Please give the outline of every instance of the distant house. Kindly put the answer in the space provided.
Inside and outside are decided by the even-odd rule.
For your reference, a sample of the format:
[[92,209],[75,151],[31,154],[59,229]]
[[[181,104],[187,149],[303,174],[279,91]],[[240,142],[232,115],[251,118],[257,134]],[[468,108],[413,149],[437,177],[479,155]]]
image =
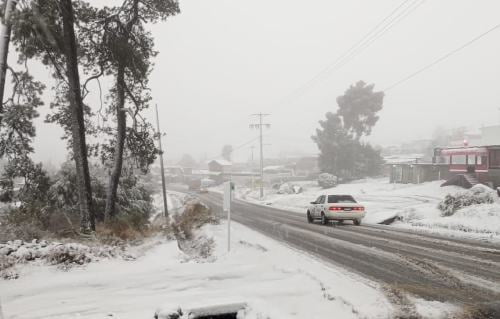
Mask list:
[[232,163],[226,160],[222,159],[216,159],[208,162],[208,168],[210,172],[215,172],[226,173],[231,172],[232,167]]
[[434,151],[434,155],[432,163],[392,163],[385,164],[389,167],[390,181],[396,183],[419,183],[436,180],[448,180],[444,185],[457,185],[465,187],[470,187],[478,183],[484,184],[493,188],[500,187],[500,145],[487,145],[483,146],[471,146],[436,148]]
[[435,149],[434,163],[442,163],[446,165],[451,176],[463,175],[468,180],[469,184],[473,185],[477,183],[481,183],[494,188],[500,187],[500,145],[487,145],[483,146],[467,146],[451,148],[439,148]]

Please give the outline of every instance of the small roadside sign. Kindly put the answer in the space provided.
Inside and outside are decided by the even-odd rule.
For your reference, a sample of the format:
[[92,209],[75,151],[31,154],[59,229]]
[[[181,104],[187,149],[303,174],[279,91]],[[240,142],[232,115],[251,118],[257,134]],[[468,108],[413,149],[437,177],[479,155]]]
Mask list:
[[234,189],[234,184],[229,181],[224,183],[224,188],[223,186],[224,191],[223,200],[223,210],[228,212],[227,213],[228,233],[228,251],[230,251],[230,231],[231,211],[231,206],[232,192]]
[[232,183],[228,181],[224,183],[224,188],[223,186],[224,191],[223,202],[223,210],[225,211],[229,211],[230,209],[231,195],[232,197],[231,191],[232,193]]

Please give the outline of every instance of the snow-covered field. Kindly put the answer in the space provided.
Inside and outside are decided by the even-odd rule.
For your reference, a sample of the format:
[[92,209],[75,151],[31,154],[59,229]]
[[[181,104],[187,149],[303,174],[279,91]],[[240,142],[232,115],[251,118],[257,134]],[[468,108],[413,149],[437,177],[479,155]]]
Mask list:
[[[304,255],[236,223],[232,223],[232,250],[228,253],[226,249],[225,224],[204,226],[203,232],[215,239],[216,247],[213,257],[205,261],[190,259],[179,250],[176,241],[166,241],[147,251],[145,256],[132,261],[114,259],[73,268],[68,271],[62,271],[56,267],[28,265],[21,268],[22,274],[18,280],[0,281],[0,297],[5,319],[43,318],[151,318],[157,309],[186,308],[235,302],[244,302],[249,305],[245,318],[332,318],[389,318],[397,311],[377,284]],[[453,306],[412,299],[419,313],[430,318],[445,317],[454,310]]]
[[292,183],[302,187],[303,192],[298,194],[278,194],[276,190],[266,189],[264,201],[259,201],[259,191],[238,187],[236,196],[241,199],[260,204],[267,205],[304,214],[309,204],[322,194],[330,193],[337,194],[351,194],[361,203],[365,205],[368,214],[362,223],[376,224],[395,216],[401,217],[392,226],[443,234],[450,236],[470,238],[492,241],[500,241],[500,203],[496,203],[471,206],[460,210],[452,216],[441,217],[440,212],[437,208],[438,203],[448,194],[454,194],[464,189],[454,186],[441,187],[442,181],[438,181],[419,184],[390,184],[386,178],[379,179],[365,179],[346,184],[342,184],[330,189],[321,189],[314,181]]

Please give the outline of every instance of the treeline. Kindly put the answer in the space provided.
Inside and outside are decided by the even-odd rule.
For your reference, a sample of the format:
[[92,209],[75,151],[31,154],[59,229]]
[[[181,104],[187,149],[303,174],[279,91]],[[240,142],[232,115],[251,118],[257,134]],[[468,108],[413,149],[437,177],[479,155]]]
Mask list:
[[[158,154],[155,144],[156,134],[151,124],[141,114],[151,106],[151,94],[148,81],[152,70],[154,57],[158,54],[154,47],[154,38],[147,28],[180,12],[178,2],[174,0],[123,0],[119,5],[110,7],[96,7],[94,1],[68,0],[20,0],[16,2],[5,0],[2,16],[7,38],[16,51],[18,64],[12,66],[3,61],[2,79],[11,78],[11,94],[3,99],[0,109],[0,157],[6,162],[0,182],[2,201],[17,202],[17,216],[28,214],[44,214],[51,210],[71,210],[79,214],[79,233],[89,233],[96,230],[96,221],[114,222],[122,212],[145,209],[150,200],[143,186],[138,185],[135,169],[146,173]],[[29,73],[28,65],[31,60],[46,66],[56,84],[51,89],[50,113],[45,120],[60,125],[63,129],[72,165],[66,164],[56,176],[49,176],[42,166],[31,159],[34,138],[44,132],[36,132],[33,122],[39,115],[37,109],[43,105],[42,96],[48,88]],[[92,93],[101,97],[99,105],[92,105],[87,101]],[[104,93],[101,80],[113,83]],[[19,190],[15,182],[19,178],[25,180]],[[8,41],[0,43],[2,50],[8,50]],[[99,92],[90,92],[89,86],[99,87]],[[100,163],[91,175],[92,163]]]

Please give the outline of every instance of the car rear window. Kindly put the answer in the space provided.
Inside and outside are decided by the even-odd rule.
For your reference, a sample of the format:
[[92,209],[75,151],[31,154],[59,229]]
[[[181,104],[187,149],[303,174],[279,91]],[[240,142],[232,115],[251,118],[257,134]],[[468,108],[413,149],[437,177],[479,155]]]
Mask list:
[[329,195],[328,198],[328,203],[356,203],[356,202],[352,196],[348,195]]

